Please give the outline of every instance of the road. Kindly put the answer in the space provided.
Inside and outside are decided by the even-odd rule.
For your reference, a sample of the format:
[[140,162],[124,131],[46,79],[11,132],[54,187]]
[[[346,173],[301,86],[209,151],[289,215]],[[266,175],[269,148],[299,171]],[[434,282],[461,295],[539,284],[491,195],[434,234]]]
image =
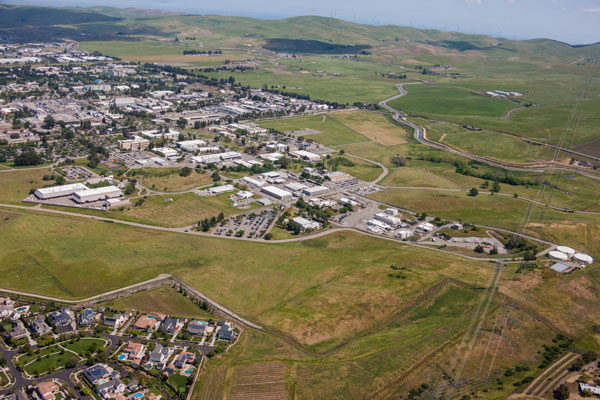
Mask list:
[[[393,113],[396,121],[412,129],[414,133],[414,138],[422,144],[440,150],[447,152],[494,167],[497,167],[513,171],[530,172],[541,173],[549,171],[550,169],[567,171],[585,176],[593,179],[600,180],[600,176],[587,171],[576,168],[563,166],[557,166],[551,162],[540,163],[540,166],[521,166],[518,164],[500,161],[495,159],[463,152],[441,143],[430,141],[427,137],[425,128],[418,126],[407,119],[407,114],[388,105],[389,102],[407,95],[407,91],[404,89],[402,84],[396,84],[399,94],[390,98],[380,102],[379,106]],[[560,148],[567,152],[568,150]]]

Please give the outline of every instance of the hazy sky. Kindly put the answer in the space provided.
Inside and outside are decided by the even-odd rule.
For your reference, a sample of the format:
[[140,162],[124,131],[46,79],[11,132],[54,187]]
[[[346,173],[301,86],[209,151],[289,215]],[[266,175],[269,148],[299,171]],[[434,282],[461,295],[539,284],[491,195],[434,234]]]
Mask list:
[[76,6],[97,5],[165,9],[197,13],[212,13],[226,15],[241,15],[262,18],[278,18],[302,15],[318,15],[335,17],[356,22],[380,25],[391,24],[474,33],[480,33],[517,39],[545,37],[560,40],[573,44],[594,43],[600,41],[600,0],[394,0],[304,0],[300,1],[278,0],[221,0],[217,2],[201,0],[0,0],[2,4],[34,4]]

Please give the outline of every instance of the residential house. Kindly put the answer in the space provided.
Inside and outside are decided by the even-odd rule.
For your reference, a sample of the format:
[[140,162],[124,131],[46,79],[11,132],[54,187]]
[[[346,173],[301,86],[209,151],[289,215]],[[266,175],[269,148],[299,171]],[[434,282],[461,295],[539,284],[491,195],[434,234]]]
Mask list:
[[151,316],[143,315],[138,318],[134,325],[134,328],[137,329],[148,332],[154,332],[160,327],[161,321],[155,317]]
[[10,331],[9,336],[12,340],[20,340],[26,337],[27,337],[27,332],[21,321],[18,321],[17,325],[16,325],[12,331]]
[[170,318],[166,318],[163,324],[162,329],[163,332],[169,334],[173,334],[175,333],[182,328],[186,321],[186,319],[184,318],[174,318],[168,317]]
[[93,309],[89,308],[88,308],[81,311],[80,316],[79,322],[80,326],[89,326],[93,324],[94,322],[94,315],[95,313]]
[[111,316],[105,316],[104,318],[103,325],[112,328],[119,328],[127,319],[123,314],[119,313],[118,313]]
[[205,321],[193,320],[188,325],[186,331],[190,334],[196,336],[202,336],[205,334],[207,325],[208,325]]
[[48,314],[48,318],[50,322],[56,329],[57,333],[61,333],[70,332],[76,330],[75,315],[73,311],[67,308],[63,308],[63,309],[59,311],[55,311]]
[[130,341],[124,351],[127,355],[129,360],[139,359],[143,358],[146,348],[142,343],[131,342]]
[[181,368],[186,364],[193,364],[195,360],[195,354],[190,352],[184,351],[183,351],[176,357],[173,363],[177,368]]
[[173,353],[173,349],[162,345],[158,344],[153,351],[149,353],[149,361],[159,364],[163,364],[166,363]]
[[51,332],[52,331],[48,324],[47,325],[43,316],[39,316],[33,320],[30,324],[30,328],[32,332],[38,335],[44,335]]
[[42,399],[47,400],[54,400],[56,394],[60,391],[60,387],[52,381],[46,381],[44,382],[38,383],[35,389],[37,393]]
[[233,331],[230,323],[225,321],[221,321],[217,324],[220,328],[217,333],[217,339],[221,340],[225,340],[232,341],[235,337],[235,332]]
[[119,378],[113,378],[108,381],[98,385],[96,388],[96,392],[104,399],[113,398],[120,394],[124,394],[126,386]]
[[83,376],[91,385],[96,386],[107,381],[111,379],[116,379],[120,378],[120,374],[108,366],[104,364],[97,364],[88,368],[83,371]]

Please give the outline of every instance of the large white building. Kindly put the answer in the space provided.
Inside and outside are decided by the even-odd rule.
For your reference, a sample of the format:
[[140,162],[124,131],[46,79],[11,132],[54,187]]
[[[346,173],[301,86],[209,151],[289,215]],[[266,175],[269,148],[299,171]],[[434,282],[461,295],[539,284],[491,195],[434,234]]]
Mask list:
[[316,196],[320,194],[324,193],[330,190],[328,187],[324,186],[313,186],[315,187],[310,187],[303,189],[303,193],[308,196]]
[[293,221],[299,225],[302,230],[313,229],[317,229],[321,226],[318,222],[314,221],[301,217],[297,217],[292,219]]
[[170,158],[177,157],[178,157],[179,153],[175,150],[171,148],[165,147],[158,147],[160,148],[156,148],[152,149],[153,152],[164,157]]
[[150,143],[148,139],[143,138],[139,136],[134,136],[133,139],[129,139],[119,140],[118,143],[119,148],[125,150],[142,150],[147,147],[148,147]]
[[401,219],[390,215],[386,213],[378,213],[373,217],[376,219],[382,221],[391,226],[396,227],[400,225],[401,223]]
[[317,161],[321,159],[321,157],[317,154],[313,153],[303,150],[298,150],[296,151],[292,151],[291,154],[296,157],[302,159],[308,160],[309,161]]
[[266,186],[261,189],[261,192],[265,193],[280,200],[292,198],[292,194],[286,190],[280,189],[274,186]]
[[249,185],[260,187],[264,186],[265,183],[262,181],[260,181],[250,177],[245,177],[241,179],[242,181],[243,182]]
[[114,186],[107,186],[103,187],[83,190],[75,192],[72,196],[72,200],[80,204],[92,202],[114,198],[122,197],[123,195],[122,191],[118,187]]
[[197,156],[191,157],[191,160],[196,163],[204,164],[215,163],[222,161],[226,161],[238,159],[242,158],[241,154],[237,152],[226,152],[222,153]]
[[234,186],[230,184],[219,186],[208,188],[208,192],[214,195],[230,192],[235,190]]
[[189,152],[193,152],[198,150],[198,148],[203,147],[208,145],[208,142],[204,140],[196,139],[198,140],[193,140],[181,141],[177,142],[177,147],[184,151]]
[[76,183],[74,184],[70,184],[37,189],[34,194],[39,200],[44,200],[72,195],[75,192],[88,189],[84,184],[80,183]]

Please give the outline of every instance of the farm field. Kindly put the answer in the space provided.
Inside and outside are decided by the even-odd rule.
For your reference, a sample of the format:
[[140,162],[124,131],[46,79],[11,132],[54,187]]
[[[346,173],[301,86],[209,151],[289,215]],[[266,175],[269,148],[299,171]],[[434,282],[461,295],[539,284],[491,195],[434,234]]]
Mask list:
[[158,288],[140,292],[105,303],[104,305],[113,309],[124,311],[128,311],[132,309],[142,312],[157,312],[172,316],[177,316],[193,318],[210,318],[212,315],[204,311],[196,304],[170,287],[162,286]]
[[401,125],[394,122],[385,114],[363,111],[350,111],[330,114],[330,117],[359,132],[370,139],[385,146],[391,146],[405,144],[407,141],[407,137],[410,133]]

